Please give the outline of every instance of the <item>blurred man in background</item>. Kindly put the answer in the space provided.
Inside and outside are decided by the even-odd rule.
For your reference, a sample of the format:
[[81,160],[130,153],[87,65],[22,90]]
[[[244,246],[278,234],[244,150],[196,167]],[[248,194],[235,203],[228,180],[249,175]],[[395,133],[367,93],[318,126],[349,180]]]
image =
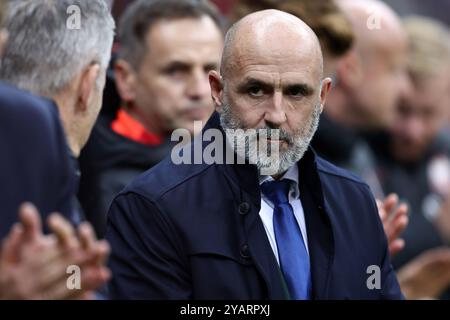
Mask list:
[[[407,37],[398,17],[391,9],[381,2],[372,0],[358,0],[352,1],[340,0],[339,5],[351,22],[355,35],[355,41],[353,47],[337,62],[335,83],[316,137],[313,146],[330,161],[348,168],[357,173],[367,181],[378,198],[383,199],[384,195],[374,171],[375,165],[375,159],[368,145],[363,137],[364,133],[389,128],[393,125],[395,105],[409,87],[406,71],[407,47]],[[372,25],[368,24],[371,19],[375,19]]]
[[450,142],[442,135],[450,110],[450,35],[447,26],[428,18],[418,17],[411,17],[404,20],[404,25],[410,40],[408,69],[413,88],[397,105],[395,123],[391,130],[390,136],[382,136],[372,142],[377,159],[377,171],[379,179],[385,192],[395,192],[405,201],[409,203],[410,211],[410,223],[405,232],[406,247],[393,261],[395,267],[399,268],[399,278],[405,294],[411,298],[431,297],[436,299],[450,284],[450,249],[433,249],[450,243]]
[[[0,195],[2,207],[0,218],[2,246],[0,256],[0,299],[38,299],[93,298],[92,291],[104,283],[110,276],[109,272],[103,265],[109,250],[105,242],[96,242],[94,233],[89,224],[84,223],[79,226],[76,234],[71,224],[59,215],[48,215],[53,211],[59,211],[74,224],[79,223],[78,213],[73,207],[73,201],[76,190],[76,184],[67,151],[68,147],[59,120],[58,110],[53,103],[12,87],[1,84],[0,89],[0,146],[4,153],[0,160],[0,177],[3,184]],[[46,18],[54,8],[48,2],[26,1],[10,1],[8,17],[8,31],[2,28],[0,34],[0,46],[2,50],[9,32],[11,36],[5,50],[7,59],[2,60],[1,72],[18,74],[22,71],[49,60],[36,61],[23,59],[18,48],[29,50],[28,45],[32,46],[34,50],[44,43],[48,45],[65,37],[54,38],[43,28],[34,28],[42,25],[39,15]],[[71,265],[76,265],[83,270],[79,288],[71,291],[67,286],[67,268]],[[11,15],[25,29],[29,36],[23,38],[11,24]],[[67,4],[52,13],[61,17],[59,21],[65,26]],[[42,235],[42,219],[48,220],[50,235]],[[0,22],[2,26],[6,8],[4,1],[0,1]],[[31,73],[35,80],[43,80],[48,74]],[[34,201],[42,214],[31,204],[18,205],[24,201]],[[57,23],[55,27],[64,32],[69,31]],[[103,16],[109,13],[100,4]],[[38,43],[28,43],[37,35]],[[64,72],[65,65],[60,66],[60,72]],[[41,33],[33,32],[41,29]],[[32,32],[26,28],[31,27]]]
[[115,82],[121,101],[120,109],[114,111],[112,117],[101,115],[81,159],[82,179],[80,197],[84,208],[100,236],[104,234],[106,222],[106,214],[115,195],[120,191],[134,178],[163,159],[171,150],[175,143],[170,140],[172,131],[179,128],[186,128],[194,135],[194,121],[206,122],[213,110],[207,74],[212,70],[218,70],[223,42],[220,18],[215,8],[205,1],[183,0],[161,0],[151,1],[139,0],[129,6],[122,17],[119,28],[119,53],[114,65]]
[[[89,2],[64,0],[51,2],[31,1],[12,1],[7,26],[10,38],[5,50],[0,71],[0,79],[35,94],[51,98],[57,105],[65,133],[69,152],[72,159],[72,169],[75,181],[75,190],[78,189],[79,173],[77,159],[81,150],[87,141],[101,107],[106,71],[110,58],[115,24],[105,3],[101,0]],[[74,4],[79,6],[81,12],[80,29],[72,30],[65,26],[68,18],[67,8]]]
[[[11,1],[8,20],[6,25],[10,38],[4,52],[0,74],[0,79],[38,95],[53,99],[57,104],[70,150],[74,158],[78,157],[82,148],[87,141],[101,106],[103,89],[105,84],[106,69],[110,59],[115,24],[104,1],[100,0],[86,2],[69,0],[46,2],[25,0],[25,1]],[[71,30],[66,26],[68,17],[67,8],[72,5],[77,5],[83,14],[80,18],[80,28]]]

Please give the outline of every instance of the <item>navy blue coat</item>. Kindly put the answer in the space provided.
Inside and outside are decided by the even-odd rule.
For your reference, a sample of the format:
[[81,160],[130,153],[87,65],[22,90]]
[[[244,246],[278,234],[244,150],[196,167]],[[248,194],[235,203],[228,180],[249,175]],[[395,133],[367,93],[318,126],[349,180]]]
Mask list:
[[74,214],[73,199],[77,187],[68,153],[68,149],[59,119],[57,107],[51,101],[37,97],[8,85],[0,84],[0,240],[6,235],[17,218],[17,211],[20,204],[26,200],[36,205],[44,220],[50,212],[58,211],[68,218],[72,219]]
[[[139,177],[122,191],[115,199],[109,211],[107,233],[112,249],[109,265],[114,275],[109,285],[111,298],[142,299],[284,299],[289,298],[280,270],[266,235],[259,213],[261,202],[258,175],[255,165],[227,164],[174,165],[169,157]],[[389,259],[386,240],[374,199],[367,185],[354,176],[316,156],[310,148],[299,163],[300,193],[305,215],[311,264],[313,292],[314,299],[401,299],[402,295]],[[373,265],[380,267],[380,288],[369,289],[366,283],[375,284],[369,277],[375,273],[368,268]],[[214,114],[205,128],[220,128],[218,115]]]

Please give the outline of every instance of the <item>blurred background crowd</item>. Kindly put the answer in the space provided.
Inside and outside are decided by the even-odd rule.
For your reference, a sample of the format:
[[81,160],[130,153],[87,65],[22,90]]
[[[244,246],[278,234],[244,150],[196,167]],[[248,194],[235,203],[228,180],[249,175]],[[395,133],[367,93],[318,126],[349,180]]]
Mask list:
[[[107,213],[114,196],[133,179],[168,156],[176,142],[171,141],[171,133],[178,128],[186,128],[194,135],[194,120],[206,122],[214,110],[208,80],[208,71],[219,69],[224,35],[230,25],[251,12],[272,8],[288,12],[305,21],[317,34],[323,49],[325,75],[333,79],[332,89],[321,117],[319,128],[312,142],[313,149],[327,160],[354,172],[368,183],[377,199],[393,262],[403,293],[410,299],[450,299],[450,92],[450,0],[386,0],[381,3],[370,0],[219,0],[212,1],[174,0],[149,1],[141,0],[85,1],[81,0],[2,0],[0,9],[3,28],[0,38],[2,53],[0,69],[0,216],[0,238],[4,239],[0,260],[0,298],[102,298],[100,287],[112,276],[105,265],[109,249],[104,239]],[[82,279],[84,289],[76,294],[64,291],[64,267],[68,262],[80,264],[90,270]],[[67,24],[67,9],[72,3],[79,6],[84,25],[77,31],[60,27]],[[2,107],[17,106],[17,114],[9,115]],[[26,276],[42,272],[39,284]],[[27,110],[24,105],[33,105],[34,111]],[[186,18],[196,21],[186,25]],[[38,126],[40,117],[46,125]],[[46,255],[32,253],[49,251]]]

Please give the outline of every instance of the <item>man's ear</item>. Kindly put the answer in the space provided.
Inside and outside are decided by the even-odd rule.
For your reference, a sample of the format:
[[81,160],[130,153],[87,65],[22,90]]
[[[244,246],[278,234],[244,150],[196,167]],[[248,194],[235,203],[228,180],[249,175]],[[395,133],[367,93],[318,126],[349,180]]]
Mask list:
[[79,96],[80,104],[81,111],[85,112],[88,108],[89,104],[92,94],[95,90],[96,83],[99,76],[100,68],[99,64],[91,64],[84,70],[81,76],[79,84]]
[[122,59],[118,59],[115,63],[114,67],[114,71],[116,87],[121,98],[123,102],[134,101],[136,95],[135,90],[135,86],[136,76],[134,71],[131,65],[126,61]]
[[336,73],[337,77],[339,80],[339,85],[345,88],[355,88],[361,84],[363,72],[362,67],[363,69],[361,58],[355,49],[351,49],[351,50],[338,60],[337,64]]
[[215,71],[210,71],[208,76],[211,89],[211,93],[212,97],[215,107],[216,111],[220,112],[222,107],[223,99],[222,101],[223,89],[223,83],[222,78],[218,72],[214,70]]
[[331,89],[332,79],[327,77],[328,78],[323,79],[322,82],[320,97],[321,109],[320,111],[322,112],[325,104],[326,103],[326,99]]

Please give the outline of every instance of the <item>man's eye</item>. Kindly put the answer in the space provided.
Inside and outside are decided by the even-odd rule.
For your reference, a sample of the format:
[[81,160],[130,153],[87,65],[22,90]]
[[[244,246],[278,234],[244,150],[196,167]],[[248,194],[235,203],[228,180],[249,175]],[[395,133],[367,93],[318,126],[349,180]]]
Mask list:
[[178,75],[182,73],[182,70],[179,68],[170,68],[166,70],[166,73],[170,76],[174,76]]
[[187,68],[183,66],[171,66],[167,68],[164,71],[165,74],[171,77],[176,77],[176,78],[184,76],[187,72],[188,74],[188,68]]
[[251,96],[256,97],[261,97],[264,93],[262,88],[255,86],[254,87],[250,87],[248,90],[248,92]]
[[304,90],[300,87],[292,87],[294,88],[290,88],[288,94],[291,96],[297,97],[301,97],[304,96]]

